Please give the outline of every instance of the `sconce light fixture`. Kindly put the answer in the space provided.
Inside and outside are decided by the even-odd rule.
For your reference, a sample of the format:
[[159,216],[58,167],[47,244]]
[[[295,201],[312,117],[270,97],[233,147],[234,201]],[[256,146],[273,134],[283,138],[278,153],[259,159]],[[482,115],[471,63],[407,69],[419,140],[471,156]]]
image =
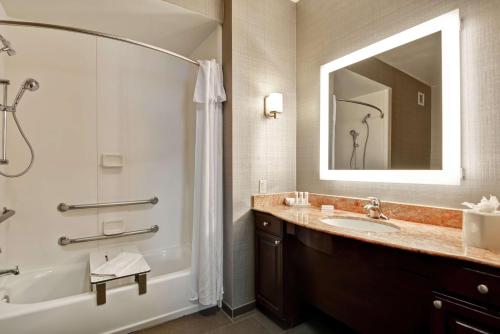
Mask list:
[[283,94],[281,93],[270,93],[269,95],[265,97],[265,108],[264,113],[266,117],[271,118],[277,119],[279,114],[283,112]]

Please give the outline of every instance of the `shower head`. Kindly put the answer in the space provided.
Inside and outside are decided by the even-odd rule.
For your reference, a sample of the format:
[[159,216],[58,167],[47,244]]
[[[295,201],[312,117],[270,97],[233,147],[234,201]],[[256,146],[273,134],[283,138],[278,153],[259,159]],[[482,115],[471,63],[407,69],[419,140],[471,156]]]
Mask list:
[[39,83],[35,79],[29,78],[25,80],[22,85],[22,88],[26,89],[30,91],[35,91],[39,89]]
[[362,123],[366,123],[368,118],[372,117],[371,116],[371,115],[369,112],[368,115],[367,113],[363,119],[362,118]]
[[5,52],[10,56],[12,56],[16,54],[16,53],[15,49],[13,49],[10,42],[1,35],[0,36],[0,41],[2,44],[3,45],[1,49],[0,47],[0,52]]
[[16,108],[25,92],[27,90],[31,91],[35,91],[39,89],[39,83],[35,79],[29,78],[28,77],[22,84],[15,98],[11,108],[15,113],[16,109]]

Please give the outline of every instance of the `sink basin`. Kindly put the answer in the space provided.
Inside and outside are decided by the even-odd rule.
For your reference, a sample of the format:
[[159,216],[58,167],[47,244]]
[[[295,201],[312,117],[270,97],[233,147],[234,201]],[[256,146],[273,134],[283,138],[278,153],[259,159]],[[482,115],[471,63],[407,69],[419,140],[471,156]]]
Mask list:
[[360,220],[362,219],[336,217],[334,218],[333,217],[321,219],[322,222],[329,225],[342,228],[358,231],[369,232],[394,232],[399,231],[399,228],[391,224],[385,223],[379,223],[367,220]]

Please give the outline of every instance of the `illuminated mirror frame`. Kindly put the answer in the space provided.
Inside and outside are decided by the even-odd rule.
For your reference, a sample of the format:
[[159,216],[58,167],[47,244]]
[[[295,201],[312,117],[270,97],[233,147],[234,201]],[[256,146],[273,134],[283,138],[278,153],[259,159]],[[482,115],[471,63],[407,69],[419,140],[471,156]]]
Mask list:
[[[320,71],[320,180],[331,180],[397,183],[434,184],[456,185],[460,184],[461,175],[460,94],[460,24],[459,9],[452,11],[349,54],[321,66]],[[332,72],[363,60],[432,34],[441,31],[442,76],[442,170],[339,170],[329,169],[329,76]]]

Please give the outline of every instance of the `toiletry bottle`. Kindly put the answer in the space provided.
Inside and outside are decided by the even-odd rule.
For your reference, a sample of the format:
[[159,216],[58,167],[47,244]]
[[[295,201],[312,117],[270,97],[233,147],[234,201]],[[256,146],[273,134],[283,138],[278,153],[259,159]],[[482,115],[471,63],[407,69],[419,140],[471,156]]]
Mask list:
[[297,191],[295,191],[294,196],[295,194],[295,199],[294,204],[296,204],[294,205],[299,204],[299,196]]
[[308,192],[304,192],[304,203],[305,205],[309,205],[309,194]]

